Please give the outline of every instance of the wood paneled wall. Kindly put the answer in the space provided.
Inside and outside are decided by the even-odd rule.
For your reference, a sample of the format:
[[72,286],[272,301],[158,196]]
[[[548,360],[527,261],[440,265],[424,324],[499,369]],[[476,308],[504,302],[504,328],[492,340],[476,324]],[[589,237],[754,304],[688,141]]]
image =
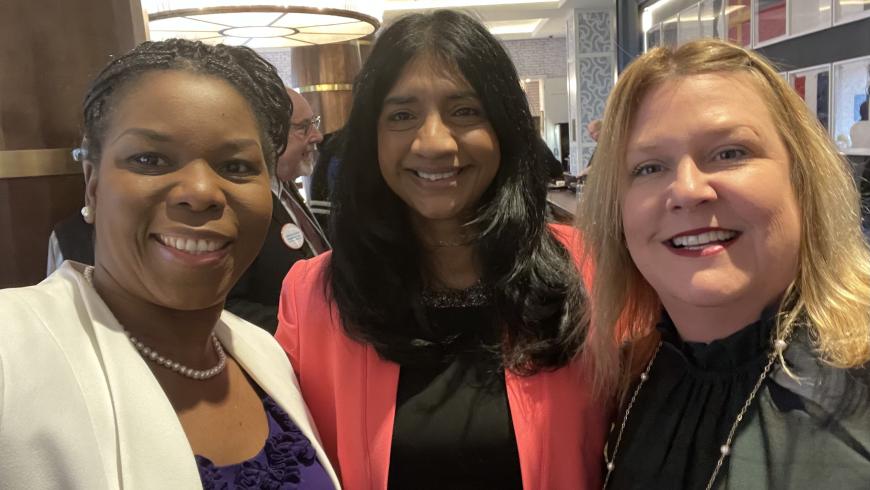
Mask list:
[[[111,58],[127,51],[144,39],[144,27],[139,0],[45,0],[5,1],[0,2],[0,116],[0,150],[55,148],[77,146],[81,102],[88,84]],[[134,26],[134,12],[140,25],[138,35]]]
[[349,115],[352,104],[352,83],[371,49],[371,40],[361,40],[343,43],[292,48],[290,86],[299,89],[314,111],[322,116],[322,133],[331,133],[343,127]]
[[[11,159],[24,153],[11,150],[39,150],[77,147],[80,136],[80,106],[88,84],[111,58],[128,51],[145,37],[144,21],[139,0],[2,0],[0,4],[0,153],[0,165],[19,166]],[[78,210],[83,205],[82,175],[48,175],[35,166],[31,175],[22,176],[18,167],[13,178],[0,167],[0,287],[34,284],[44,276],[48,236],[55,222]]]
[[0,288],[35,284],[44,278],[46,270],[47,242],[53,225],[75,212],[83,205],[83,175],[50,176],[4,179],[0,179],[0,198],[5,202],[0,208],[0,230],[4,230],[0,237],[0,257],[3,257],[3,265],[0,269]]

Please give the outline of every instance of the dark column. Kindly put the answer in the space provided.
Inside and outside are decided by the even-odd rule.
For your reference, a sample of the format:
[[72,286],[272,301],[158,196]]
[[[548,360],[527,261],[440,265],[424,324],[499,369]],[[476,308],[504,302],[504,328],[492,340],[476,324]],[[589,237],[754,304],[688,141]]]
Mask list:
[[641,20],[641,9],[638,0],[616,0],[617,64],[617,71],[622,72],[628,64],[638,56],[643,53],[643,36]]

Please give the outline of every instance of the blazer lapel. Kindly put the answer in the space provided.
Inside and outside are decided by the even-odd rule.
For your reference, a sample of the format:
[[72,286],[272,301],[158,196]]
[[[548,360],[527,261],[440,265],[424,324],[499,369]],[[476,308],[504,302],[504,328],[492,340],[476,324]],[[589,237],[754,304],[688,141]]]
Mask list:
[[272,215],[272,219],[278,222],[279,227],[284,224],[293,221],[288,211],[284,205],[280,200],[273,191],[272,195],[273,211]]
[[[517,446],[524,449],[519,452],[522,475],[523,487],[531,489],[543,489],[550,488],[546,481],[546,471],[540,471],[547,466],[537,465],[541,468],[533,468],[529,461],[523,461],[525,455],[533,455],[539,463],[543,458],[544,449],[539,434],[543,431],[552,429],[540,425],[545,421],[540,417],[540,413],[546,400],[540,396],[540,380],[534,380],[530,377],[519,376],[505,369],[505,382]],[[541,373],[534,377],[539,378]]]
[[[297,426],[309,440],[317,453],[318,459],[330,477],[336,490],[340,489],[339,481],[321,445],[319,436],[301,394],[298,383],[288,359],[277,343],[270,349],[241,328],[234,328],[233,324],[236,320],[225,312],[216,328],[215,332],[226,349],[259,387],[284,409]],[[267,341],[275,343],[271,337]]]
[[126,336],[122,328],[106,305],[89,285],[81,285],[82,293],[92,321],[92,328],[111,395],[117,432],[117,457],[122,488],[131,489],[202,488],[199,475],[188,440],[173,408],[153,374]]
[[[300,227],[304,234],[305,229],[299,221],[305,220],[305,224],[311,227],[327,250],[332,247],[319,223],[296,189],[290,186],[288,186],[282,190],[287,193],[287,199],[292,200],[293,203],[285,205],[283,201],[273,193],[273,208],[279,211],[278,213],[273,211],[273,220],[276,220],[279,224],[278,228],[281,229],[285,223],[293,223]],[[314,257],[318,254],[311,242],[311,237],[305,234],[305,244],[306,258]],[[298,213],[288,208],[288,206],[293,206],[295,210],[302,213],[302,216],[297,216]]]
[[[367,345],[365,349],[365,369],[364,373],[365,399],[365,420],[366,430],[371,447],[367,448],[370,455],[368,459],[372,485],[373,490],[386,490],[388,482],[390,454],[394,425],[396,405],[396,397],[400,368],[398,364],[383,360],[372,347]],[[374,464],[381,461],[380,465]]]

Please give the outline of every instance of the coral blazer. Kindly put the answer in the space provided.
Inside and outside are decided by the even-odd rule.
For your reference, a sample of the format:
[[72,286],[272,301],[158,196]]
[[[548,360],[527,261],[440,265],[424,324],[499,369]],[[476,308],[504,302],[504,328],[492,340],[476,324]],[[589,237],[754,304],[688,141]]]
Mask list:
[[[279,307],[279,324],[276,337],[289,356],[298,378],[302,392],[320,434],[324,449],[339,473],[344,488],[350,490],[386,490],[400,365],[381,358],[371,346],[349,339],[342,330],[336,305],[325,298],[324,277],[331,254],[326,253],[312,259],[296,262],[284,280]],[[607,420],[606,403],[592,398],[591,381],[577,361],[561,369],[524,377],[505,371],[505,382],[518,449],[523,485],[526,490],[576,490],[600,488]],[[576,234],[571,228],[557,225],[551,228],[555,236],[576,251]]]

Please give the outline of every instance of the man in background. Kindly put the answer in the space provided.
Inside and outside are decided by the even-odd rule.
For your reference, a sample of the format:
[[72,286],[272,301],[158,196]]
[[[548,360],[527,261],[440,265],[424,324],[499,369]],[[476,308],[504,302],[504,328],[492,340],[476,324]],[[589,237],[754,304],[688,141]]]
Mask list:
[[318,158],[311,176],[308,190],[309,206],[325,234],[329,237],[329,222],[331,214],[331,197],[340,164],[339,154],[341,149],[341,129],[323,136],[324,140],[318,147]]
[[273,212],[269,230],[261,252],[229,294],[225,308],[272,333],[277,329],[277,312],[279,295],[283,278],[295,261],[313,257],[329,249],[329,244],[322,230],[296,187],[295,181],[300,177],[311,175],[316,155],[316,146],[324,139],[319,129],[321,116],[315,115],[307,101],[297,92],[288,88],[287,92],[293,104],[293,109],[286,151],[278,159],[272,183],[273,201]]
[[870,89],[868,89],[868,100],[865,100],[859,107],[859,113],[860,119],[851,127],[850,131],[851,147],[853,148],[870,149],[870,117],[868,117],[868,103],[870,103]]

